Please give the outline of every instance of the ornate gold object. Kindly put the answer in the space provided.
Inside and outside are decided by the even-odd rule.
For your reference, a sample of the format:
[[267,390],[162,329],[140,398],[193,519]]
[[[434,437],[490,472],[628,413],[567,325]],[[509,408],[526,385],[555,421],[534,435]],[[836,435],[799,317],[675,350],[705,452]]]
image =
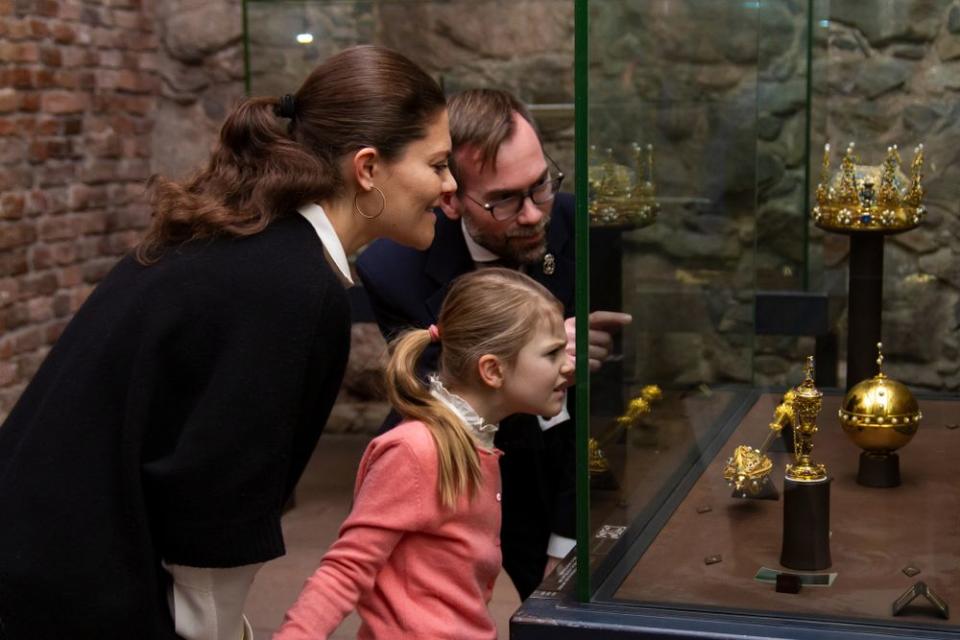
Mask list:
[[[618,437],[622,430],[628,430],[639,423],[640,418],[651,411],[651,403],[662,398],[662,392],[658,385],[648,385],[641,388],[640,394],[629,401],[626,413],[616,418],[616,427],[607,432],[603,439],[603,445],[608,444]],[[591,437],[588,441],[588,467],[591,477],[611,472],[609,462],[602,450],[601,442]]]
[[911,175],[909,182],[900,169],[900,155],[896,145],[888,147],[886,158],[881,166],[857,165],[858,159],[854,154],[854,143],[850,142],[842,160],[840,170],[830,179],[830,144],[825,145],[821,176],[817,189],[817,205],[813,208],[812,217],[817,226],[827,230],[840,232],[873,231],[884,233],[896,233],[914,228],[925,218],[926,211],[922,203],[924,191],[921,185],[923,164],[923,144],[916,146],[911,167]]
[[859,382],[846,394],[839,412],[839,418],[844,431],[856,445],[868,452],[879,454],[890,453],[906,445],[918,430],[922,416],[917,402],[910,390],[903,384],[886,376],[882,371],[882,343],[877,343],[878,355],[877,361],[878,373],[875,377]]
[[796,388],[793,403],[795,418],[793,427],[795,463],[786,467],[786,478],[796,481],[812,482],[826,479],[826,467],[812,462],[813,438],[818,429],[816,420],[822,406],[822,393],[815,386],[813,377],[814,359],[810,356],[805,367],[806,379]]
[[647,385],[642,388],[640,394],[629,401],[626,412],[615,420],[618,425],[625,428],[629,428],[637,424],[641,416],[647,413],[651,410],[651,403],[662,398],[662,390],[656,385]]
[[588,467],[590,476],[608,472],[610,471],[609,463],[596,439],[591,437],[588,442]]
[[724,467],[723,477],[737,492],[742,493],[743,497],[757,495],[761,490],[774,465],[766,453],[774,438],[778,436],[785,427],[793,427],[795,416],[793,402],[797,393],[791,389],[784,394],[782,402],[775,408],[773,420],[769,424],[769,431],[765,440],[759,449],[746,445],[741,445],[736,448]]
[[748,445],[742,445],[737,447],[725,466],[723,474],[725,480],[737,491],[749,494],[758,492],[764,479],[768,477],[773,467],[773,463],[763,449],[755,449]]
[[[655,189],[653,181],[653,147],[648,143],[645,147],[634,142],[633,147],[635,169],[631,171],[628,167],[614,163],[611,149],[606,149],[604,160],[590,167],[588,179],[591,196],[589,208],[591,223],[600,226],[625,226],[639,227],[646,226],[654,222],[660,209],[660,205],[655,196]],[[591,153],[595,154],[596,148],[591,146]]]
[[774,409],[774,417],[769,427],[778,434],[784,428],[788,427],[792,428],[795,422],[795,411],[793,405],[796,395],[795,389],[790,389],[784,395],[781,403]]

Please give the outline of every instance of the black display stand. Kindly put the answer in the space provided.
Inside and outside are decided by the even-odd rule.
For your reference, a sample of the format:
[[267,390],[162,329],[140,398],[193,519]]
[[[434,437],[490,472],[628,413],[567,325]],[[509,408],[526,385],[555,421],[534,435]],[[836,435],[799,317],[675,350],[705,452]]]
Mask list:
[[856,384],[877,374],[877,343],[881,341],[883,257],[885,236],[879,232],[850,232],[850,247],[847,360],[846,391]]
[[857,479],[858,484],[870,487],[884,488],[895,487],[901,484],[899,464],[899,457],[897,453],[877,454],[864,451],[860,455]]
[[784,486],[784,504],[783,537],[781,564],[790,569],[806,571],[817,571],[829,568],[832,563],[829,544],[830,526],[830,478],[812,482],[795,481],[785,477]]
[[[621,226],[592,226],[590,232],[590,310],[620,311],[623,307],[623,267],[622,263],[623,253],[622,234],[629,227]],[[619,415],[624,409],[623,384],[623,364],[621,360],[613,359],[603,364],[599,371],[591,372],[591,410],[595,415]],[[622,354],[622,345],[620,332],[614,332],[611,354]]]

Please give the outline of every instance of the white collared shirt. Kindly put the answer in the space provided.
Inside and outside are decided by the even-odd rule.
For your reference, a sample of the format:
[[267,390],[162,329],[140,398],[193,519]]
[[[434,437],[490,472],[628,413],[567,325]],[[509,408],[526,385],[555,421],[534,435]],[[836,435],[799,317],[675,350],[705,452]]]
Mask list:
[[350,285],[354,284],[351,274],[349,263],[341,241],[323,208],[319,204],[311,203],[298,208],[298,212],[313,226],[321,242],[340,273]]

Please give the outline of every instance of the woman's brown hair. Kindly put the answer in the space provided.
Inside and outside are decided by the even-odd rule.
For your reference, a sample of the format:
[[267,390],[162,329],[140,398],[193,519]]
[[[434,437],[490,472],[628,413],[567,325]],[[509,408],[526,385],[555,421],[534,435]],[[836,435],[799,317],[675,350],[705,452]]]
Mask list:
[[245,99],[229,114],[221,128],[219,142],[206,167],[182,183],[154,175],[148,183],[153,211],[152,222],[136,254],[144,264],[155,260],[165,248],[194,239],[223,235],[251,235],[264,230],[271,221],[308,203],[338,195],[344,187],[338,161],[347,153],[371,145],[387,162],[400,156],[409,143],[425,136],[427,127],[445,106],[445,98],[438,84],[413,62],[397,52],[379,46],[357,46],[334,55],[313,70],[291,100],[257,97]]
[[[439,375],[446,384],[464,386],[481,384],[476,365],[483,354],[495,355],[508,365],[513,365],[520,351],[529,341],[542,322],[556,323],[550,328],[563,333],[563,306],[545,287],[517,271],[499,268],[485,268],[462,276],[454,281],[445,298],[438,321],[440,341]],[[388,397],[395,408],[404,418],[422,421],[430,431],[437,447],[439,466],[438,492],[443,506],[453,507],[461,494],[473,495],[481,482],[479,459],[470,435],[460,419],[444,404],[435,398],[417,375],[417,362],[432,339],[428,329],[408,331],[393,341],[391,357],[386,370]]]

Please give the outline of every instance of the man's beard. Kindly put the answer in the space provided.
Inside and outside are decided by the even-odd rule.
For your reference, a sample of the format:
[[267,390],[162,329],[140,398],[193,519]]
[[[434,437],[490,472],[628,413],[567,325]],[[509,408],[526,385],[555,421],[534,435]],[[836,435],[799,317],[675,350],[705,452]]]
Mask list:
[[[543,224],[531,229],[526,228],[519,230],[519,233],[509,235],[504,244],[503,256],[505,260],[513,261],[519,265],[532,264],[540,261],[546,253],[546,233],[547,225]],[[516,241],[542,234],[542,240],[534,245],[524,243],[520,244]]]
[[[532,264],[541,261],[546,252],[546,242],[549,219],[545,219],[534,227],[519,227],[511,230],[505,237],[472,228],[471,224],[467,220],[467,229],[473,239],[480,245],[494,253],[506,263],[516,265]],[[542,233],[543,240],[535,244],[521,243],[517,241]]]

